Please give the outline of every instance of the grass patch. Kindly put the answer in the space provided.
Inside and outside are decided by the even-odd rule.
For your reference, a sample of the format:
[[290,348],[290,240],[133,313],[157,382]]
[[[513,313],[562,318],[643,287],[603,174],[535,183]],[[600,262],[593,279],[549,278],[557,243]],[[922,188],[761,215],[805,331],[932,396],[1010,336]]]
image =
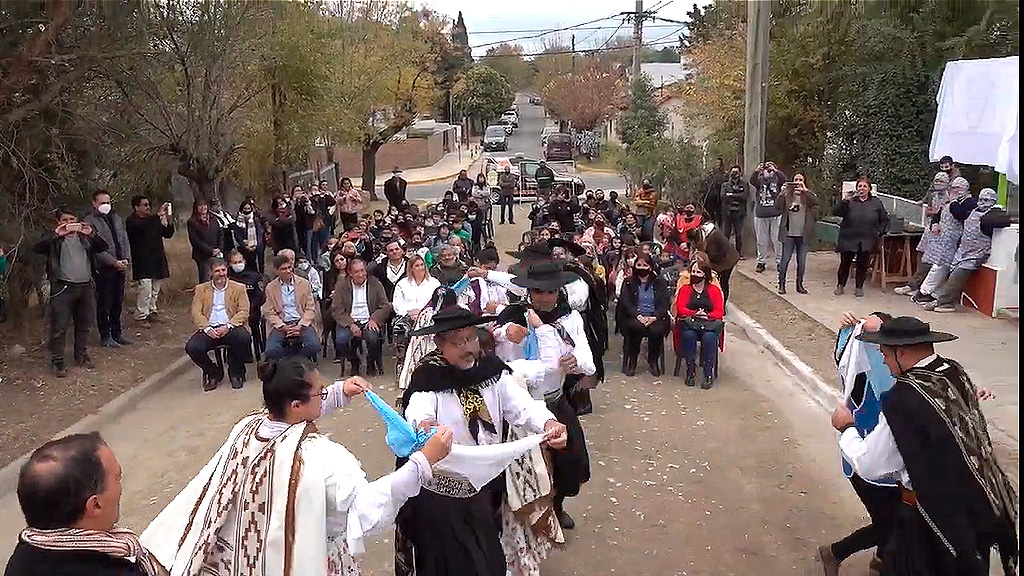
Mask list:
[[621,169],[618,162],[623,150],[617,145],[605,143],[601,147],[599,156],[590,161],[583,157],[577,158],[577,165],[581,167],[596,170],[601,170],[619,172]]

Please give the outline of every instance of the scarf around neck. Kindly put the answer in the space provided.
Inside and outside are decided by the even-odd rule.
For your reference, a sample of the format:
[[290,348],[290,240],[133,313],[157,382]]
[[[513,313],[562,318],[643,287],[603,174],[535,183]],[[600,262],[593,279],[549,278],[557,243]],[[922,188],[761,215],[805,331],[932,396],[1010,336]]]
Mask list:
[[83,551],[96,552],[137,564],[147,576],[167,576],[167,572],[162,566],[141,543],[138,536],[130,530],[116,527],[109,531],[104,531],[69,528],[42,530],[27,528],[21,532],[20,538],[23,542],[40,549],[55,551]]
[[540,320],[546,324],[552,324],[559,319],[572,312],[572,308],[570,306],[565,291],[560,290],[556,304],[552,309],[547,311],[535,310]]
[[453,392],[459,399],[471,434],[475,440],[481,427],[492,433],[497,433],[493,417],[489,413],[481,393],[482,390],[498,382],[504,373],[512,370],[495,355],[485,355],[478,359],[474,366],[466,370],[461,370],[449,363],[438,350],[433,350],[421,358],[410,379],[409,387],[404,393],[402,399],[403,412],[408,406],[409,400],[414,392]]

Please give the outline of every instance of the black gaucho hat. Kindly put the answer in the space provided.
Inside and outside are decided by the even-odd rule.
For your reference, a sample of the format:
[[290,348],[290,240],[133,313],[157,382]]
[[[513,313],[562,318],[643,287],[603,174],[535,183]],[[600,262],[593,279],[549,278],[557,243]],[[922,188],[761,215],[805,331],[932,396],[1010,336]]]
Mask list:
[[862,333],[856,338],[863,341],[889,347],[910,346],[928,343],[941,343],[955,340],[959,337],[952,334],[931,330],[929,323],[923,321],[917,318],[909,316],[902,316],[883,322],[880,328],[877,332]]

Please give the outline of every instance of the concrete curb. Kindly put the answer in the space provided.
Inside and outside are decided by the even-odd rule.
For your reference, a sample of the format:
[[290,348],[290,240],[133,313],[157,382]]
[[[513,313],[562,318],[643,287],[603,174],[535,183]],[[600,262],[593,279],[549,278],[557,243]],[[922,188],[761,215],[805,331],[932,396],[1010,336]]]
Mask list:
[[[53,438],[97,430],[115,421],[148,397],[164,388],[188,370],[192,365],[188,357],[183,355],[161,371],[146,378],[141,384],[124,392],[103,406],[98,411],[83,418],[66,429],[56,434]],[[31,453],[26,453],[0,470],[0,498],[16,491],[18,475],[21,467],[28,459]]]
[[841,397],[840,391],[835,387],[828,384],[808,365],[787,348],[760,324],[748,315],[731,303],[727,303],[727,319],[740,327],[750,340],[771,352],[778,362],[793,378],[794,383],[805,393],[807,397],[826,411],[830,413]]

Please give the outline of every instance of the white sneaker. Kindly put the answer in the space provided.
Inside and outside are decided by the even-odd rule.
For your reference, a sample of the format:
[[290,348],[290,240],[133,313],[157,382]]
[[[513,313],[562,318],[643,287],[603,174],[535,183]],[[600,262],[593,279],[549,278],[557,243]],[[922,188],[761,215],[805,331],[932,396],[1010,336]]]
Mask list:
[[899,286],[893,290],[893,293],[899,295],[903,295],[907,296],[911,295],[916,291],[909,286]]

